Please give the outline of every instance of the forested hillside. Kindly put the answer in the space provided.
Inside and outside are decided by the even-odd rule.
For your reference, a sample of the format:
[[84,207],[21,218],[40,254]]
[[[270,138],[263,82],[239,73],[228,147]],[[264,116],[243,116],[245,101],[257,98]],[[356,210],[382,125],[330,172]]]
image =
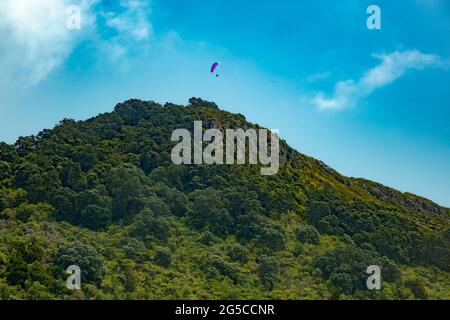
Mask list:
[[[170,156],[174,143],[170,141],[172,130],[179,128],[192,128],[195,120],[203,120],[204,126],[217,129],[259,127],[247,122],[244,116],[221,111],[214,103],[192,98],[188,106],[131,100],[117,105],[113,111],[85,121],[63,120],[53,130],[44,130],[35,136],[19,138],[13,146],[0,142],[0,299],[325,299],[450,299],[450,211],[418,196],[406,194],[367,180],[344,177],[323,163],[299,153],[282,141],[280,171],[274,176],[261,176],[258,165],[173,165]],[[382,291],[369,291],[366,286],[367,265],[381,265],[383,280]],[[82,290],[66,289],[67,267],[73,264],[80,266],[82,273]]]

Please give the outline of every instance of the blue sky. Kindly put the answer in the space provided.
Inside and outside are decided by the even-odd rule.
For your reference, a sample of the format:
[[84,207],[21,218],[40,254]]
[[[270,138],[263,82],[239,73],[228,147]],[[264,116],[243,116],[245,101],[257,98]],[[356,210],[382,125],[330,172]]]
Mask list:
[[[224,109],[245,114],[248,120],[270,128],[279,128],[281,136],[301,152],[322,160],[345,175],[368,178],[399,189],[427,197],[443,205],[450,206],[450,2],[443,0],[299,1],[141,0],[102,1],[98,0],[3,0],[0,6],[0,140],[13,143],[18,136],[36,134],[40,129],[52,127],[63,118],[85,119],[102,112],[111,111],[116,103],[131,98],[186,104],[189,97],[197,96],[217,102]],[[366,9],[372,3],[381,8],[381,30],[368,30]],[[77,4],[81,10],[81,30],[67,30],[67,6]],[[209,73],[209,66],[219,60],[219,79]]]

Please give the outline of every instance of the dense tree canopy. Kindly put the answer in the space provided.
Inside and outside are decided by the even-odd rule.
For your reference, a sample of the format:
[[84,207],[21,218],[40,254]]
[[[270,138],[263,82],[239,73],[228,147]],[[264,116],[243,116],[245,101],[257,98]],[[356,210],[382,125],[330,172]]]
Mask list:
[[[275,176],[260,176],[258,165],[173,165],[169,154],[174,144],[170,139],[173,129],[193,127],[193,121],[202,120],[205,128],[257,128],[243,117],[222,111],[214,104],[194,97],[187,106],[131,100],[118,104],[112,113],[105,113],[86,121],[62,120],[53,130],[45,130],[34,136],[19,138],[13,146],[0,142],[0,299],[80,299],[231,298],[285,299],[374,298],[381,299],[450,298],[450,210],[410,194],[404,194],[369,181],[344,177],[322,163],[299,153],[281,141],[281,168]],[[365,269],[374,263],[382,269],[383,289],[375,292],[367,290]],[[72,291],[66,288],[66,267],[74,264],[82,268],[82,291]]]

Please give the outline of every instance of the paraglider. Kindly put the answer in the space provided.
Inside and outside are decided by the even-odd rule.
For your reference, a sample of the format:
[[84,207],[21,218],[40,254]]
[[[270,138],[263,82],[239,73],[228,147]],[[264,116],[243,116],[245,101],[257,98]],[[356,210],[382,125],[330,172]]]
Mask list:
[[[220,63],[218,62],[216,62],[212,64],[211,69],[211,73],[214,73],[216,69]],[[218,73],[217,75],[216,73],[216,77],[219,77]]]

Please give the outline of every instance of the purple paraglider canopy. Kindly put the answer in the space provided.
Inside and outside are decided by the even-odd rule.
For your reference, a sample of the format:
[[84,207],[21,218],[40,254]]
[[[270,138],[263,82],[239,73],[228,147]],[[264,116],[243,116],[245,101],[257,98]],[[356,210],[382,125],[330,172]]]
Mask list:
[[211,69],[211,73],[213,73],[219,64],[219,62],[216,62],[212,64]]

